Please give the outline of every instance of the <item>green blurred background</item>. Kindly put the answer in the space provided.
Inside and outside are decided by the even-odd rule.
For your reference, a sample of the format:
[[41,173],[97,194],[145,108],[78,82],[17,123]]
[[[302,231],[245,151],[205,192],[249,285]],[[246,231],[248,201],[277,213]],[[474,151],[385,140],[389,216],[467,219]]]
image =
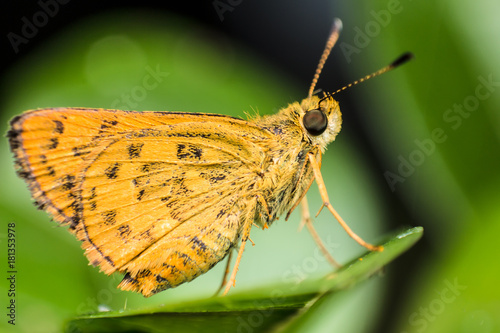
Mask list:
[[[500,272],[498,242],[500,231],[500,70],[497,62],[500,57],[500,2],[491,0],[385,1],[208,1],[157,5],[149,1],[71,2],[70,1],[21,1],[2,10],[4,29],[1,85],[0,132],[6,133],[8,119],[28,109],[63,106],[206,112],[245,117],[245,113],[272,114],[293,101],[304,99],[334,17],[341,18],[345,27],[317,86],[330,92],[389,63],[403,51],[412,51],[417,58],[406,66],[337,95],[344,117],[343,130],[325,155],[322,170],[333,204],[358,234],[374,243],[388,232],[407,226],[423,225],[426,234],[419,244],[387,268],[384,275],[323,301],[304,332],[500,332]],[[0,322],[0,331],[27,332],[58,332],[65,319],[103,309],[134,309],[212,295],[223,273],[223,263],[191,283],[147,299],[116,289],[120,276],[108,277],[89,266],[77,240],[32,206],[25,184],[16,177],[6,138],[0,142],[0,221],[0,245],[2,277],[0,281],[1,307],[7,312],[7,223],[16,223],[16,326],[8,325],[5,313]],[[246,249],[237,279],[237,291],[277,281],[323,274],[331,269],[315,252],[315,244],[305,230],[297,232],[299,216],[296,212],[287,223],[280,220],[267,231],[254,230],[251,235],[257,246]],[[363,252],[324,211],[314,222],[336,258],[343,263]],[[312,212],[320,206],[317,188],[312,186],[309,197]]]

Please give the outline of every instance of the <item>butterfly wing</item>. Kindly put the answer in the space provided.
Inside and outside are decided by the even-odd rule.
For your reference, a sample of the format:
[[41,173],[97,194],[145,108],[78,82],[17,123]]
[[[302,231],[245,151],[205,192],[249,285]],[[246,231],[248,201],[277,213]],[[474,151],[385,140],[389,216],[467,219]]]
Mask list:
[[27,182],[35,200],[41,208],[47,210],[58,223],[68,225],[81,241],[91,263],[98,266],[107,274],[117,271],[127,273],[120,286],[124,289],[139,291],[147,296],[190,280],[205,272],[222,259],[238,239],[245,211],[251,209],[240,202],[242,191],[251,184],[256,175],[255,171],[266,155],[265,148],[270,140],[270,132],[241,119],[218,115],[166,112],[129,112],[113,110],[69,109],[38,110],[26,113],[12,120],[9,134],[11,147],[15,155],[19,173]]

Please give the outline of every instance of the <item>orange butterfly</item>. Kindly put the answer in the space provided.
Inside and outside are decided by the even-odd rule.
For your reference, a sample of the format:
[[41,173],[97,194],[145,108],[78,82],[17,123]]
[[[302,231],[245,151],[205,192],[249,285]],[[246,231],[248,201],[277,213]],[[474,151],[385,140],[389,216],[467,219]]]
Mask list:
[[[178,112],[143,112],[97,109],[57,108],[30,111],[13,118],[8,136],[16,161],[18,173],[27,183],[38,207],[47,211],[58,222],[69,227],[80,241],[91,264],[99,267],[105,274],[120,272],[126,274],[118,287],[148,296],[189,281],[206,272],[239,246],[237,260],[228,283],[224,278],[225,294],[234,283],[237,269],[252,226],[267,228],[282,214],[291,212],[301,201],[306,205],[305,195],[314,180],[318,183],[323,202],[351,236],[362,245],[371,250],[382,250],[365,242],[350,230],[330,204],[320,170],[321,156],[327,145],[334,140],[341,127],[341,115],[338,103],[326,92],[322,98],[312,94],[324,63],[339,34],[341,23],[337,19],[306,99],[291,104],[274,115],[245,120],[222,115]],[[388,66],[343,88],[339,91],[396,67],[412,56],[406,54]],[[330,262],[335,263],[312,227],[308,211],[304,211],[303,219]]]

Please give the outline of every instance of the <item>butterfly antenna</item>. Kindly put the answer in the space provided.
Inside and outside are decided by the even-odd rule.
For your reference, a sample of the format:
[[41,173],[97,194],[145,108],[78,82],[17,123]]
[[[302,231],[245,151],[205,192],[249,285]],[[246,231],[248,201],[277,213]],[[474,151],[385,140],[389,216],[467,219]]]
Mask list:
[[326,61],[331,51],[338,39],[340,32],[342,29],[342,21],[335,17],[331,31],[324,50],[319,62],[311,84],[308,95],[308,98],[311,98],[318,80],[323,68]]
[[414,58],[414,55],[410,52],[406,52],[408,53],[405,53],[399,57],[389,65],[377,71],[355,81],[345,86],[330,94],[330,95],[334,95],[351,87],[372,78],[380,75],[398,67],[403,64]]

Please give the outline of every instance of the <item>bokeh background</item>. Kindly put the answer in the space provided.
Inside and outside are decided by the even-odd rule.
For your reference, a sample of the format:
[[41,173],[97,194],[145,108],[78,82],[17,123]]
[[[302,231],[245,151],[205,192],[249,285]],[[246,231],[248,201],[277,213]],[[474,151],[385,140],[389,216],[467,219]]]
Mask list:
[[[305,332],[500,332],[500,267],[499,262],[500,204],[500,43],[499,2],[491,0],[385,1],[194,1],[156,4],[152,1],[71,1],[41,0],[3,4],[2,19],[3,31],[0,113],[0,133],[6,133],[10,117],[33,108],[66,106],[206,112],[245,117],[245,113],[271,114],[294,101],[305,97],[334,16],[343,19],[344,29],[317,86],[330,92],[389,63],[403,51],[413,51],[415,60],[401,68],[338,94],[344,121],[342,131],[325,155],[322,171],[334,205],[359,235],[374,242],[400,227],[422,225],[425,229],[424,238],[412,249],[386,268],[384,274],[324,301]],[[99,310],[133,309],[211,295],[219,285],[223,263],[193,282],[149,299],[116,290],[120,276],[107,277],[88,265],[75,238],[32,205],[25,184],[15,176],[7,139],[0,141],[0,243],[1,263],[0,296],[3,313],[8,305],[7,260],[7,223],[16,224],[16,327],[11,326],[2,312],[1,332],[58,332],[67,319]],[[327,263],[317,255],[314,243],[305,230],[297,232],[299,215],[295,213],[288,222],[280,220],[267,231],[251,231],[256,246],[247,248],[238,274],[237,288],[246,289],[272,282],[299,279],[330,271]],[[343,263],[364,251],[347,237],[328,214],[323,213],[314,222],[336,258]],[[313,185],[309,199],[312,212],[320,206],[317,190]]]

